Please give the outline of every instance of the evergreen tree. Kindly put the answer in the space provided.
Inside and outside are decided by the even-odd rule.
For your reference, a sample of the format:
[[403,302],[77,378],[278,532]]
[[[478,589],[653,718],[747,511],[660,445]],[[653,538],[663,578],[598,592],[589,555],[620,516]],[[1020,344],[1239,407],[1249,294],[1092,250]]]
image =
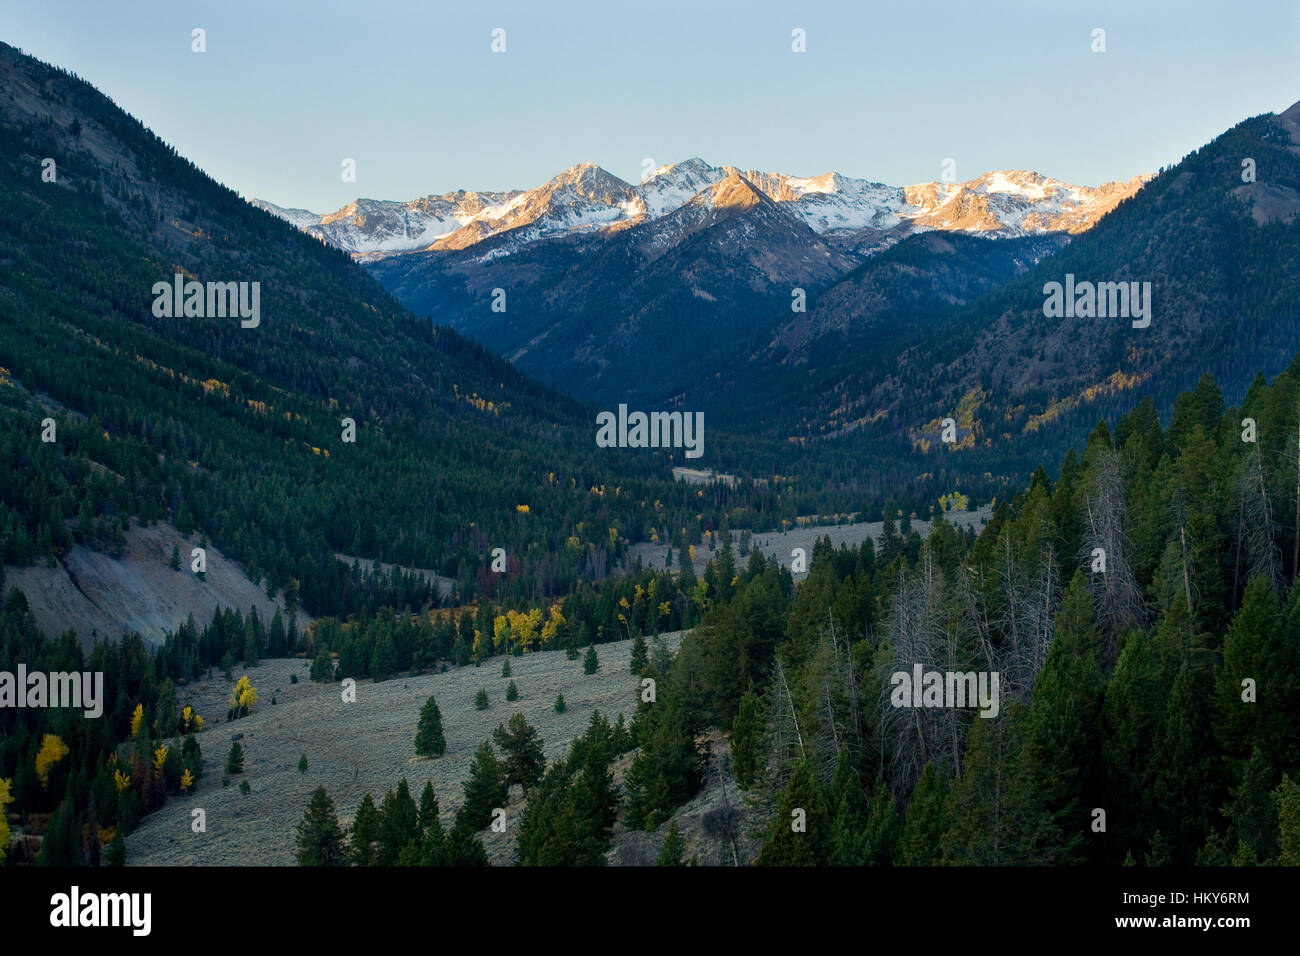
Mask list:
[[347,853],[341,828],[335,814],[334,806],[324,787],[319,787],[313,794],[304,818],[297,827],[297,861],[300,866],[345,866],[347,859]]
[[517,700],[519,695],[517,687],[513,679],[507,687],[506,695],[506,699],[509,703]]
[[639,630],[633,639],[630,662],[630,672],[635,675],[641,675],[648,666],[648,651],[646,641]]
[[440,819],[438,802],[431,782],[426,783],[421,795],[418,818],[421,835],[421,866],[442,866],[445,853],[445,835]]
[[466,810],[463,806],[458,812],[452,828],[447,835],[444,846],[443,865],[453,867],[488,866],[488,861],[483,843],[476,833],[476,828],[472,823]]
[[656,861],[656,866],[672,867],[685,865],[684,858],[685,848],[677,822],[674,820],[670,826]]
[[1279,832],[1278,809],[1273,792],[1276,787],[1277,777],[1260,747],[1256,746],[1244,770],[1241,782],[1232,792],[1232,798],[1224,812],[1231,822],[1239,842],[1249,849],[1254,861],[1265,863],[1275,858],[1279,851]]
[[1008,701],[997,719],[976,718],[973,722],[961,773],[950,789],[945,809],[950,825],[941,841],[945,862],[961,865],[1037,865],[1051,862],[1060,852],[1061,835],[1048,812],[1038,801],[1032,786],[1032,766],[1025,738],[1025,713],[1016,701]]
[[827,862],[827,845],[829,841],[829,824],[822,795],[807,764],[801,760],[793,767],[788,783],[778,798],[776,815],[769,825],[756,864],[762,866],[817,866]]
[[366,793],[359,805],[352,826],[351,841],[351,853],[353,865],[368,866],[375,864],[376,846],[380,838],[381,819],[370,794]]
[[239,741],[234,741],[229,751],[225,769],[225,773],[232,775],[244,773],[244,753]]
[[332,680],[334,675],[334,664],[327,651],[322,649],[315,655],[309,673],[309,678],[314,682],[328,682]]
[[478,710],[484,710],[488,709],[490,705],[488,696],[485,689],[480,689],[477,693],[475,699],[475,708]]
[[417,754],[428,756],[442,756],[446,750],[446,743],[443,731],[440,710],[434,697],[430,696],[422,708],[418,724],[415,745]]
[[751,687],[740,699],[736,716],[732,724],[731,748],[734,771],[738,785],[744,790],[752,786],[760,767],[761,756],[759,751],[764,739],[765,721],[760,700]]
[[306,754],[304,752],[299,759],[298,769],[301,774],[306,774],[308,771],[308,762]]
[[380,808],[380,824],[379,847],[376,864],[389,866],[396,865],[404,849],[420,843],[420,835],[418,819],[418,810],[410,792],[406,779],[402,778],[395,789],[386,794]]
[[545,769],[543,742],[536,729],[529,725],[521,713],[512,715],[507,726],[501,725],[494,731],[493,738],[504,754],[503,771],[507,787],[519,783],[527,794],[541,778]]
[[562,693],[558,695],[554,704],[554,711],[561,714],[565,712],[567,706]]
[[935,764],[927,763],[908,803],[895,855],[898,864],[906,866],[929,866],[938,863],[941,856],[940,841],[947,828],[945,807],[949,780]]
[[461,812],[465,815],[465,821],[473,831],[483,830],[492,820],[492,810],[505,806],[508,794],[508,784],[501,764],[496,757],[490,743],[485,741],[476,752],[471,764],[469,776],[464,785],[465,799]]
[[1056,863],[1073,863],[1093,859],[1087,840],[1090,809],[1102,804],[1101,743],[1099,729],[1104,683],[1101,667],[1101,636],[1094,622],[1093,601],[1083,572],[1075,572],[1056,617],[1055,636],[1043,668],[1036,679],[1028,729],[1029,755],[1039,796],[1061,834],[1062,846]]
[[589,645],[583,660],[583,670],[585,675],[591,675],[596,673],[599,666],[597,654],[594,645]]

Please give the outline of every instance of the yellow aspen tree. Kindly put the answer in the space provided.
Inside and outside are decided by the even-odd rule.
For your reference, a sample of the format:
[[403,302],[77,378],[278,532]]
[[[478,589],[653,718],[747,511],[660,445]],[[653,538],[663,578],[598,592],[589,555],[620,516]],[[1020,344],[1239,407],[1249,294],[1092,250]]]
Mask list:
[[190,770],[187,767],[182,773],[179,784],[181,792],[188,792],[193,785],[194,780]]
[[48,778],[50,769],[70,753],[70,749],[56,734],[45,734],[40,748],[37,754],[35,764],[37,773],[43,788],[48,787]]
[[143,703],[137,705],[132,715],[130,726],[130,733],[132,738],[136,737],[143,722]]
[[252,685],[247,675],[242,675],[236,685],[231,700],[232,707],[251,709],[258,699],[257,691]]
[[163,768],[169,749],[165,746],[159,746],[154,752],[154,767],[156,777],[162,778]]

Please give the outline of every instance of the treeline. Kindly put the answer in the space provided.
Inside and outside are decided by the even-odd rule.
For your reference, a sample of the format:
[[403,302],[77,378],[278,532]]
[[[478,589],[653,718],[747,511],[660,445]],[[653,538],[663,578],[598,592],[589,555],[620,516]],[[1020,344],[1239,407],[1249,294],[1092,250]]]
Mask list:
[[[1241,409],[1226,409],[1211,377],[1177,400],[1168,428],[1162,428],[1150,402],[1092,434],[1082,455],[1069,453],[1056,483],[1039,470],[1026,491],[1002,505],[973,544],[940,519],[918,553],[886,557],[818,548],[809,577],[793,594],[758,555],[679,651],[664,697],[651,709],[656,727],[629,775],[629,823],[657,824],[699,781],[695,737],[708,725],[730,729],[734,772],[767,823],[757,862],[778,864],[1095,864],[1300,863],[1300,588],[1295,588],[1300,522],[1300,383],[1295,366],[1269,385],[1257,380]],[[997,716],[981,717],[973,709],[897,707],[891,677],[916,665],[942,672],[999,672],[1001,695]],[[651,786],[676,792],[657,801],[639,795]]]

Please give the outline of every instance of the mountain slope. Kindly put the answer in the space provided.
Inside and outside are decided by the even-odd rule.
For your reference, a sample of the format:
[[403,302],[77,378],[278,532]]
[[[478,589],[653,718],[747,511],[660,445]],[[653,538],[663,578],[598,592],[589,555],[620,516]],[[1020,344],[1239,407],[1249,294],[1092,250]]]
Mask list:
[[[1300,177],[1300,105],[1280,115],[1263,114],[1243,122],[1157,176],[1142,191],[1056,254],[983,298],[946,316],[927,340],[903,350],[893,367],[866,380],[855,398],[856,415],[887,417],[916,438],[926,420],[966,407],[975,439],[990,455],[1029,462],[1058,455],[1098,418],[1133,407],[1142,396],[1150,396],[1162,412],[1207,371],[1215,376],[1229,401],[1240,400],[1257,374],[1274,375],[1289,366],[1300,340]],[[1135,328],[1131,318],[1044,315],[1050,282],[1065,284],[1068,275],[1080,282],[1150,282],[1152,307],[1149,326]],[[1243,182],[1243,160],[1249,157],[1258,169],[1257,182]]]
[[[363,592],[334,558],[336,552],[440,571],[468,587],[550,591],[603,567],[628,538],[646,535],[650,501],[671,500],[670,453],[595,448],[591,409],[528,379],[480,347],[407,312],[343,253],[318,243],[215,183],[83,81],[0,45],[0,407],[0,537],[5,561],[15,565],[64,554],[78,542],[113,551],[131,520],[172,522],[182,534],[199,533],[269,586],[299,581],[303,606],[317,614],[357,610],[363,602],[423,600],[428,591]],[[260,322],[245,328],[238,317],[160,315],[153,287],[179,273],[199,282],[259,282]],[[59,407],[56,442],[41,442],[41,404]],[[487,575],[487,553],[496,546],[510,553],[511,575]],[[695,504],[667,508],[656,520],[697,520]],[[56,181],[42,181],[42,158],[56,160]],[[344,440],[345,417],[355,422],[355,443]]]
[[[854,263],[736,173],[695,194],[685,205],[662,217],[632,225],[610,236],[575,236],[514,248],[509,232],[454,254],[434,252],[385,258],[369,265],[376,276],[415,311],[463,329],[528,372],[584,396],[632,401],[654,399],[701,373],[702,347],[748,335],[754,318],[790,301],[791,285],[826,286]],[[493,289],[506,291],[506,312],[492,311]],[[515,249],[509,256],[495,254],[506,246]]]

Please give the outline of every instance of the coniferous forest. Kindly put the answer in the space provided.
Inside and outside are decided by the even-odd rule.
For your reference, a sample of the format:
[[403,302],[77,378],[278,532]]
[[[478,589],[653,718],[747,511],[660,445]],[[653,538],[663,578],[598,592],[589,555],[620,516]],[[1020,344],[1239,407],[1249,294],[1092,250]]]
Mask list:
[[[889,880],[946,867],[1055,868],[1071,873],[1208,872],[1231,890],[1230,874],[1300,865],[1300,327],[1300,108],[1251,116],[1158,173],[1097,187],[1092,217],[1049,221],[1042,176],[1016,171],[898,189],[843,177],[794,177],[688,162],[651,167],[635,186],[584,162],[533,191],[431,194],[404,207],[402,254],[328,241],[341,221],[361,237],[399,203],[358,200],[331,217],[254,201],[225,186],[78,75],[0,42],[0,871],[63,878],[61,868],[299,866],[347,881],[393,867],[605,867],[890,868]],[[1159,325],[1089,314],[1052,325],[1040,289],[1074,272],[1109,285],[1155,277]],[[708,409],[707,456],[676,446],[592,441],[599,414],[631,397],[645,408]],[[151,289],[172,282],[258,283],[261,317],[159,313]],[[838,231],[799,211],[830,196],[897,205]],[[415,248],[410,223],[451,201],[482,212]],[[700,309],[700,340],[637,358]],[[497,283],[518,282],[513,314],[480,316]],[[950,188],[962,202],[907,211]],[[812,277],[792,293],[782,270]]]

